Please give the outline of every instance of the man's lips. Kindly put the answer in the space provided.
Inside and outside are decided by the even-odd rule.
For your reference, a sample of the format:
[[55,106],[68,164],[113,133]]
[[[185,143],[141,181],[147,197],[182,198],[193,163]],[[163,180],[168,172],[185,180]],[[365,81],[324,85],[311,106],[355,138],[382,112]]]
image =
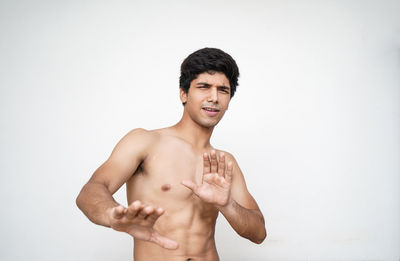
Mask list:
[[201,109],[208,111],[217,112],[221,111],[217,108],[213,107],[204,107]]
[[212,117],[213,116],[217,115],[218,114],[220,110],[218,108],[210,107],[203,107],[202,110],[204,110],[207,115]]

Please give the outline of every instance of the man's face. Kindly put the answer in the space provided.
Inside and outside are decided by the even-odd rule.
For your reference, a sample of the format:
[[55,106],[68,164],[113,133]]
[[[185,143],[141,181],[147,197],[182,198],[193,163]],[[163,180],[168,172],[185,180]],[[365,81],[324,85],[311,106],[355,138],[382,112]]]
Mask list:
[[224,73],[218,72],[209,73],[205,72],[198,75],[196,79],[192,80],[187,94],[181,88],[180,93],[181,102],[185,103],[185,109],[193,121],[202,126],[207,128],[214,127],[222,118],[229,105],[230,99],[230,83]]

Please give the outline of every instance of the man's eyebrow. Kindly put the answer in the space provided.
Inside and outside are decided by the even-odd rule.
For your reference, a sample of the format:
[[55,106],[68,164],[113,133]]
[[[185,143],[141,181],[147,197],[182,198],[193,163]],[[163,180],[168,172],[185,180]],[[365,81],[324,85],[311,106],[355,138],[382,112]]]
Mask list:
[[208,83],[204,82],[201,82],[197,83],[197,85],[212,86]]
[[[201,82],[197,83],[197,85],[211,86],[211,84],[204,82]],[[230,89],[230,87],[229,86],[221,85],[216,87],[219,87],[217,88],[226,89]]]

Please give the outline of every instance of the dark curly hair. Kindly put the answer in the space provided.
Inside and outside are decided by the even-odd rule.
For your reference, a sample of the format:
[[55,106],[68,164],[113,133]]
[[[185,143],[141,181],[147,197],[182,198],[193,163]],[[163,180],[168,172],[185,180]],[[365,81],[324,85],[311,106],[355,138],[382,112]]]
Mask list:
[[199,50],[198,50],[191,54],[185,59],[181,65],[180,88],[186,93],[188,92],[191,82],[200,74],[204,72],[223,72],[228,79],[230,83],[230,97],[232,98],[235,92],[238,85],[239,70],[237,65],[234,59],[228,54],[219,49],[215,48],[204,48]]

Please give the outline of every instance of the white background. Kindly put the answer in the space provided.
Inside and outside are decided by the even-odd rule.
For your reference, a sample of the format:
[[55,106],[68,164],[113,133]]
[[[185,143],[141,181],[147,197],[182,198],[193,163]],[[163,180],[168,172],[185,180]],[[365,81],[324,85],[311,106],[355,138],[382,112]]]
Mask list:
[[[132,242],[129,236],[92,224],[76,207],[75,198],[92,173],[108,156],[119,139],[131,129],[139,127],[150,129],[173,125],[181,118],[182,106],[178,97],[179,65],[188,54],[203,47],[218,47],[229,53],[236,59],[241,72],[240,85],[227,113],[216,129],[212,141],[215,147],[227,150],[235,155],[244,173],[250,191],[258,202],[265,216],[268,236],[262,245],[256,245],[236,235],[221,215],[218,221],[216,236],[221,260],[364,260],[399,261],[400,254],[400,1],[76,1],[0,1],[0,115],[1,229],[0,260],[132,260]],[[124,188],[115,194],[118,201],[126,204]]]

